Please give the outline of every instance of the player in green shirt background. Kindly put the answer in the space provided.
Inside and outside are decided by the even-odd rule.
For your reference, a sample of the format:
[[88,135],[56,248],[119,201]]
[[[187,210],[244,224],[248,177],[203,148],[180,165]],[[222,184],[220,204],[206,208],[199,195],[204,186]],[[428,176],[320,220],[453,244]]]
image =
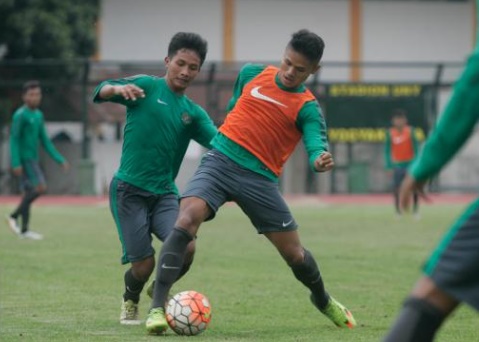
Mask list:
[[[425,264],[423,270],[424,274],[418,281],[405,302],[402,310],[384,342],[428,342],[433,340],[437,332],[447,318],[461,303],[466,303],[479,312],[479,199],[476,199],[463,213],[444,236]],[[472,134],[479,119],[479,41],[476,47],[461,76],[455,84],[452,95],[437,125],[427,140],[417,160],[409,167],[407,175],[401,186],[400,199],[402,208],[408,209],[414,192],[423,193],[425,183],[439,172],[458,151]],[[479,0],[476,0],[477,17],[479,18]],[[479,30],[477,36],[479,40]]]
[[[46,192],[47,188],[45,178],[39,164],[39,144],[40,142],[48,154],[66,170],[70,167],[65,159],[55,148],[48,136],[45,129],[43,113],[38,108],[42,99],[42,93],[39,81],[29,81],[24,84],[23,89],[22,97],[24,105],[14,112],[10,135],[10,143],[11,165],[14,175],[21,178],[21,185],[23,196],[19,205],[6,219],[11,230],[16,234],[23,238],[27,238],[35,240],[39,240],[44,237],[40,234],[29,230],[30,206],[41,195]],[[21,219],[21,227],[18,226],[18,219]]]
[[[143,288],[155,268],[154,250],[152,246],[152,234],[163,242],[173,228],[178,212],[178,191],[174,181],[191,139],[208,148],[211,148],[210,142],[217,130],[205,110],[186,96],[184,92],[198,74],[206,56],[208,43],[195,33],[179,32],[172,37],[165,60],[167,71],[163,78],[141,75],[126,78],[106,81],[96,87],[93,98],[95,102],[110,101],[126,106],[126,121],[120,165],[110,185],[110,205],[123,249],[121,263],[132,265],[124,274],[125,290],[121,307],[120,324],[140,324],[138,317],[138,304]],[[194,242],[188,247],[188,254],[179,277],[188,271],[193,258]]]

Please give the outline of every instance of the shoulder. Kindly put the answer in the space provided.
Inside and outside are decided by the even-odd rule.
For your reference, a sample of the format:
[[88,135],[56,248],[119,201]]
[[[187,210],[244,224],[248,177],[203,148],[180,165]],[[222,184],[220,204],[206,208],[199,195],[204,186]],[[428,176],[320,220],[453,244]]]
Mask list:
[[124,78],[124,79],[129,81],[144,80],[153,80],[159,78],[151,75],[141,74],[136,74],[138,75],[129,76]]
[[159,82],[160,78],[155,76],[143,74],[137,74],[139,75],[130,76],[123,79],[123,82],[128,83],[132,83],[140,87],[145,88],[149,87]]
[[14,111],[13,116],[19,116],[23,115],[23,114],[25,111],[25,106],[22,106],[18,108]]
[[304,103],[301,109],[301,111],[307,112],[318,116],[322,115],[322,111],[320,106],[317,100],[315,98]]
[[12,116],[12,119],[17,121],[22,119],[25,115],[26,110],[24,106],[23,106],[21,107],[20,107],[16,110],[15,111]]
[[240,72],[240,76],[249,77],[258,75],[260,73],[265,70],[267,66],[263,64],[246,63],[241,69]]

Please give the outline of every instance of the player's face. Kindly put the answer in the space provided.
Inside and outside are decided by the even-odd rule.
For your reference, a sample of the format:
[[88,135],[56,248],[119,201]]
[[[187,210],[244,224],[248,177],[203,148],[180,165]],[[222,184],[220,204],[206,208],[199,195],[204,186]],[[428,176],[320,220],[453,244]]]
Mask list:
[[399,129],[400,129],[407,125],[407,119],[405,117],[399,116],[398,117],[394,117],[392,121],[393,126]]
[[42,96],[41,88],[37,87],[38,88],[32,88],[27,90],[23,95],[23,100],[24,102],[28,107],[33,109],[38,108],[41,102]]
[[199,55],[195,51],[187,49],[181,49],[172,57],[166,57],[165,61],[167,69],[166,80],[171,90],[178,93],[183,93],[185,90],[196,77],[200,70],[200,65],[201,61]]
[[302,84],[309,76],[319,70],[319,65],[310,61],[304,56],[300,53],[291,48],[287,47],[285,51],[283,58],[281,62],[279,73],[278,73],[281,83],[285,86],[289,88],[295,88]]

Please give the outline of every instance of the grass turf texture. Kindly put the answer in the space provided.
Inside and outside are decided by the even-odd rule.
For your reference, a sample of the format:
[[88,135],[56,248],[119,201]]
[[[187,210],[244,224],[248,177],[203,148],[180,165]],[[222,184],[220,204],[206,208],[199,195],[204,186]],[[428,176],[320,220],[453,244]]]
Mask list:
[[[213,318],[207,331],[191,339],[202,341],[379,341],[393,321],[404,298],[418,276],[420,265],[453,219],[464,209],[465,205],[433,205],[422,208],[422,221],[415,221],[410,217],[395,219],[389,205],[369,206],[334,205],[326,207],[292,206],[292,210],[299,225],[303,243],[316,257],[330,293],[352,310],[358,322],[358,327],[352,331],[338,329],[309,303],[307,290],[299,283],[268,241],[257,234],[247,219],[236,206],[223,207],[214,221],[204,224],[200,230],[195,262],[189,274],[175,285],[172,292],[193,289],[205,294],[211,302]],[[3,221],[0,227],[0,341],[150,341],[156,338],[166,342],[182,339],[169,330],[166,336],[156,337],[146,335],[144,326],[122,326],[118,323],[124,267],[119,264],[120,246],[113,222],[107,207],[81,206],[36,206],[33,210],[32,227],[45,235],[44,241],[20,240],[9,231]],[[478,341],[479,335],[475,311],[462,306],[444,326],[437,341]],[[150,301],[143,293],[140,305],[141,319],[145,318]],[[1,206],[0,213],[3,217],[12,207]]]

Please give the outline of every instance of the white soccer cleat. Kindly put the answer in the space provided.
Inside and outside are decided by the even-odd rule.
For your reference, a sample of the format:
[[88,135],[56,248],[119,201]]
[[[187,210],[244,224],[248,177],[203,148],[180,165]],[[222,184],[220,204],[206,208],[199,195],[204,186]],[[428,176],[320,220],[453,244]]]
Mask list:
[[120,324],[125,325],[140,325],[141,321],[139,320],[138,305],[131,300],[126,300],[128,301],[122,301],[120,319]]
[[25,232],[20,234],[21,237],[26,239],[37,240],[41,240],[43,239],[43,235],[40,234],[32,231],[27,231]]
[[21,231],[19,227],[18,228],[17,220],[14,218],[8,215],[5,218],[10,229],[14,234],[19,235],[21,234]]

